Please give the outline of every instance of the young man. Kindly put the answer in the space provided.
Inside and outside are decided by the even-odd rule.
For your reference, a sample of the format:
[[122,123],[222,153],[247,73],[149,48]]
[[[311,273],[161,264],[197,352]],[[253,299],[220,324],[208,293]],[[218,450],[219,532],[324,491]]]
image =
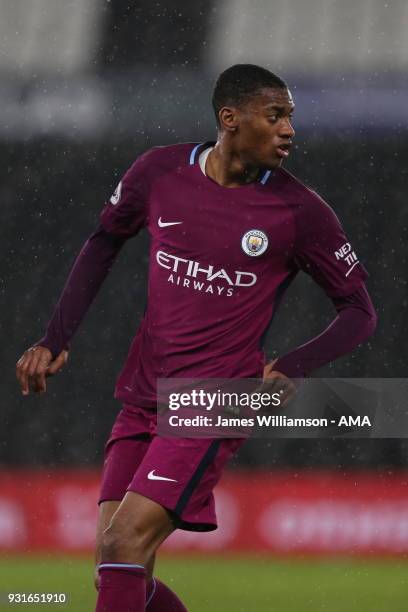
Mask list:
[[[286,84],[273,73],[255,65],[236,65],[220,74],[212,97],[218,128],[217,142],[156,147],[139,157],[125,175],[102,212],[100,227],[87,241],[77,259],[43,339],[23,354],[16,367],[23,394],[46,391],[45,377],[56,373],[67,360],[67,346],[123,244],[145,226],[151,235],[148,306],[117,384],[115,396],[124,403],[106,447],[96,551],[99,574],[97,611],[185,611],[183,604],[165,585],[151,578],[156,550],[175,528],[204,531],[216,528],[213,491],[226,462],[240,445],[241,440],[167,439],[156,436],[156,379],[162,377],[205,378],[252,378],[264,375],[288,386],[290,377],[300,377],[352,350],[373,332],[377,320],[364,284],[366,274],[349,243],[336,216],[327,204],[280,166],[288,156],[294,135],[291,121],[294,105]],[[306,271],[323,288],[339,313],[330,326],[317,337],[265,367],[261,339],[287,287],[300,269]]]

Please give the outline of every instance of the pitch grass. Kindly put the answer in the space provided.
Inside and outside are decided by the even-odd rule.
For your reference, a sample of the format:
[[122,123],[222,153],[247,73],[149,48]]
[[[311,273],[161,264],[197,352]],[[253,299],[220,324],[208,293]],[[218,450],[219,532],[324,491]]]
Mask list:
[[[408,562],[361,560],[278,560],[265,557],[170,557],[166,556],[157,565],[157,574],[180,595],[191,612],[406,612],[408,608]],[[51,610],[90,612],[94,610],[95,596],[92,584],[92,560],[87,558],[43,556],[39,557],[3,556],[0,560],[0,590],[2,599],[0,609]],[[10,606],[6,603],[4,594],[10,592],[67,592],[70,602],[64,605],[28,605]]]

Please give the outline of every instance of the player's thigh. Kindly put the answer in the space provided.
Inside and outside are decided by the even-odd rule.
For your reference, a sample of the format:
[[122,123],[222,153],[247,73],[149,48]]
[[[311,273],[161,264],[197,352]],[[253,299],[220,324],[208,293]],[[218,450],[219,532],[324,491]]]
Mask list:
[[[127,486],[132,479],[148,448],[150,441],[146,436],[136,436],[132,438],[118,439],[110,438],[105,450],[105,456],[99,500],[99,511],[97,523],[95,559],[96,565],[100,564],[103,533],[109,526],[114,515],[126,493]],[[98,572],[96,567],[95,578],[95,583],[98,588]],[[149,563],[149,569],[153,570],[154,560]],[[117,420],[124,418],[122,412]]]
[[102,561],[111,561],[110,557],[120,556],[121,562],[133,562],[145,565],[150,562],[160,544],[176,529],[173,515],[164,507],[158,503],[138,493],[128,491],[112,517],[109,526],[102,532],[101,553]]
[[151,443],[127,490],[146,496],[168,510],[178,528],[196,531],[214,530],[217,526],[213,491],[220,478],[226,463],[242,444],[244,439],[174,438],[164,438],[156,436]]
[[151,441],[148,437],[142,436],[136,436],[127,438],[110,439],[106,445],[100,494],[99,499],[99,504],[108,501],[116,501],[120,502],[124,497],[128,486],[141,463],[150,445]]

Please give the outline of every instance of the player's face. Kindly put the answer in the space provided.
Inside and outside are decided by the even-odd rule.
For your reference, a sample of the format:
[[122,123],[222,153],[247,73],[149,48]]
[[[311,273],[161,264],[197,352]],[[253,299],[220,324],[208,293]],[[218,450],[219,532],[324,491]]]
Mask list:
[[237,126],[235,143],[237,152],[245,163],[258,167],[274,168],[278,166],[288,157],[293,138],[295,133],[291,123],[294,107],[292,96],[288,89],[266,88],[252,98],[242,107],[236,110],[236,116]]

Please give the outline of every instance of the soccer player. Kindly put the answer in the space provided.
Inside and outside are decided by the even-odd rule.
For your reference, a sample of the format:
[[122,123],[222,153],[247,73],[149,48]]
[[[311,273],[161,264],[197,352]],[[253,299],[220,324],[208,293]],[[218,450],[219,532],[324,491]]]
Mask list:
[[[219,76],[212,97],[218,132],[217,141],[156,147],[141,155],[125,174],[101,214],[100,225],[84,245],[76,261],[43,338],[25,352],[17,364],[17,375],[23,394],[46,391],[46,377],[59,371],[67,359],[69,343],[125,241],[146,227],[151,236],[148,305],[117,383],[115,397],[124,404],[107,443],[100,498],[100,513],[97,538],[98,612],[178,611],[187,609],[171,590],[152,576],[157,548],[176,528],[201,531],[216,529],[213,490],[227,461],[243,441],[235,439],[194,439],[162,438],[156,435],[156,380],[161,377],[213,378],[276,378],[288,388],[290,378],[300,378],[351,350],[368,337],[375,328],[376,316],[364,283],[366,274],[331,207],[281,166],[290,153],[295,131],[291,125],[294,103],[285,81],[262,67],[244,64],[230,67]],[[332,324],[317,337],[266,365],[261,341],[285,291],[300,269],[306,272],[322,287],[338,313]]]

